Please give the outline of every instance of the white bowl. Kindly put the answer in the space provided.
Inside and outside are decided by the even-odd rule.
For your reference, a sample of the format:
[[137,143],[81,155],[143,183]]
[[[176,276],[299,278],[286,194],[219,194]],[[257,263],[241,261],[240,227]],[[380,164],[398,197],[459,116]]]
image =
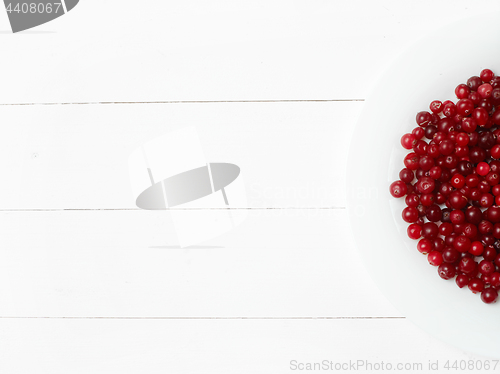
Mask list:
[[500,25],[498,13],[462,20],[444,27],[440,32],[429,35],[404,51],[380,78],[369,95],[353,135],[348,162],[347,178],[348,208],[354,240],[367,269],[375,283],[399,311],[418,326],[436,337],[465,350],[486,356],[500,358],[500,303],[489,305],[483,303],[478,295],[472,294],[467,287],[459,289],[453,280],[444,281],[438,276],[437,268],[429,265],[426,257],[416,250],[417,241],[408,238],[406,232],[407,224],[401,219],[401,212],[404,207],[404,199],[394,199],[389,193],[389,185],[398,178],[407,151],[400,146],[400,137],[416,127],[415,118],[417,111],[428,110],[431,100],[456,100],[454,89],[460,83],[465,83],[470,76],[478,75],[482,69],[489,68],[500,75]]

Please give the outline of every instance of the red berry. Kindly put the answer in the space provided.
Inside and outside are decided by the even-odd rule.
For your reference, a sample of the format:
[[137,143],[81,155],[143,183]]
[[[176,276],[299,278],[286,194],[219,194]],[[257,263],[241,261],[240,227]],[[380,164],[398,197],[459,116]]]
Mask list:
[[469,281],[469,277],[467,275],[463,274],[459,274],[456,278],[456,283],[459,288],[463,288],[464,286],[468,285]]
[[484,303],[489,304],[494,303],[497,301],[498,297],[498,293],[495,289],[491,288],[486,288],[488,289],[484,289],[481,293],[481,299]]
[[495,266],[492,261],[482,260],[479,264],[479,272],[484,275],[492,275],[495,270]]
[[459,84],[455,89],[455,94],[459,100],[460,99],[467,98],[470,92],[470,89],[467,85],[463,84]]
[[432,119],[432,115],[428,112],[424,111],[417,113],[416,120],[417,124],[421,127],[425,127],[426,126],[430,123]]
[[402,217],[405,222],[412,223],[416,222],[419,217],[419,214],[417,208],[413,207],[407,207],[405,208],[404,208],[402,213]]
[[470,115],[474,109],[474,105],[471,99],[461,99],[457,102],[456,107],[456,109],[457,113],[465,117]]
[[491,96],[493,88],[489,83],[485,83],[479,86],[477,91],[482,98],[488,98]]
[[483,82],[489,82],[493,79],[494,75],[494,73],[489,69],[483,69],[480,74],[480,77]]
[[404,159],[404,163],[405,167],[411,170],[415,170],[418,169],[419,165],[419,157],[416,153],[412,152],[411,151]]
[[408,237],[415,240],[420,238],[421,236],[422,227],[419,225],[415,223],[408,225],[407,231]]
[[434,100],[436,101],[432,101],[429,107],[432,112],[437,114],[441,112],[443,108],[442,109],[443,105],[442,102],[438,100]]
[[438,266],[442,264],[443,262],[443,258],[441,253],[435,250],[428,253],[428,261],[431,265],[436,266]]
[[481,77],[473,76],[467,80],[467,84],[471,91],[477,91],[478,87],[484,82],[479,78]]
[[402,197],[406,194],[408,190],[407,186],[403,181],[399,180],[394,182],[390,185],[390,192],[393,197],[398,198]]
[[446,280],[453,278],[456,274],[455,267],[449,263],[443,262],[438,268],[438,273],[440,277]]
[[474,278],[470,280],[468,286],[470,290],[474,293],[477,293],[483,291],[484,287],[484,283],[481,279],[477,278]]
[[490,153],[492,158],[499,159],[500,157],[500,146],[498,143],[491,148]]
[[485,176],[489,173],[490,169],[490,166],[485,162],[479,162],[476,168],[477,174],[482,175],[480,176]]
[[433,243],[428,239],[422,239],[418,242],[417,247],[418,251],[423,254],[426,254],[432,251],[433,249]]
[[500,273],[498,272],[494,272],[493,274],[492,272],[490,279],[490,283],[491,287],[498,288],[500,288]]
[[469,253],[473,254],[475,256],[480,256],[483,252],[484,248],[483,244],[479,241],[475,241],[471,243],[471,247],[469,249]]
[[407,230],[408,237],[417,241],[417,251],[427,255],[428,263],[438,267],[438,275],[444,279],[456,278],[456,284],[461,288],[467,285],[472,292],[481,294],[481,298],[486,304],[497,301],[500,285],[500,216],[500,108],[500,85],[500,79],[490,69],[483,69],[479,76],[471,76],[465,84],[458,85],[454,91],[458,99],[456,104],[449,100],[443,101],[435,100],[430,103],[428,111],[422,111],[416,114],[417,127],[401,137],[401,146],[410,151],[404,158],[404,167],[399,173],[399,179],[390,185],[390,195],[399,198],[405,196],[405,207],[402,212],[402,219],[409,223]]

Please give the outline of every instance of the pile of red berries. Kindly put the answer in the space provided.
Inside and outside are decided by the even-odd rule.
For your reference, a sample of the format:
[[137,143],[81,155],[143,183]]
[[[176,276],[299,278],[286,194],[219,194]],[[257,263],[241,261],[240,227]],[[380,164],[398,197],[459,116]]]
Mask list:
[[401,146],[410,151],[404,159],[404,167],[399,174],[399,180],[390,185],[390,193],[397,198],[405,197],[406,206],[402,213],[403,220],[409,224],[407,231],[409,237],[418,241],[417,250],[426,255],[430,264],[436,266],[440,277],[447,280],[454,278],[459,288],[467,286],[474,293],[480,293],[484,303],[496,303],[500,286],[500,76],[495,76],[491,70],[483,69],[479,76],[470,77],[466,84],[459,84],[455,90],[458,102],[432,100],[429,111],[419,112],[416,117],[417,128],[401,137]]

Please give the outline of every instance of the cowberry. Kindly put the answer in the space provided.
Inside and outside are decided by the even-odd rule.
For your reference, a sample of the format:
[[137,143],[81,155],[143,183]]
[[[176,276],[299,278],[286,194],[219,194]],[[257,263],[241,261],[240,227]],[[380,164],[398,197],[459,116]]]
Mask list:
[[497,301],[498,297],[498,293],[495,289],[491,288],[485,288],[481,293],[481,299],[484,303],[489,304],[494,303]]
[[426,255],[429,263],[437,267],[439,276],[444,279],[454,278],[458,287],[468,286],[473,293],[481,293],[482,302],[491,303],[497,300],[500,287],[500,79],[489,69],[483,69],[478,76],[469,77],[466,84],[460,84],[455,87],[456,102],[435,100],[430,102],[428,111],[418,112],[415,118],[417,126],[410,132],[402,135],[400,142],[403,148],[410,152],[403,159],[404,168],[399,172],[399,179],[391,184],[389,189],[392,196],[398,198],[404,197],[406,206],[402,212],[402,219],[408,223],[407,232],[408,237],[418,241],[417,250]]

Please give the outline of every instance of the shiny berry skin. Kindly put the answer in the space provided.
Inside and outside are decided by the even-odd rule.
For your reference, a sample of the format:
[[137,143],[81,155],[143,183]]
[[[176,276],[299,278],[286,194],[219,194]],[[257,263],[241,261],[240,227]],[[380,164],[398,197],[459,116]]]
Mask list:
[[479,241],[475,241],[471,243],[471,247],[469,249],[469,253],[470,253],[475,256],[479,256],[483,253],[484,249],[484,248],[483,244]]
[[485,179],[487,183],[491,186],[493,186],[499,184],[500,180],[500,174],[496,172],[490,172],[486,175]]
[[440,207],[436,204],[433,204],[426,208],[426,218],[431,222],[437,222],[441,220],[442,216],[442,212]]
[[410,207],[417,207],[420,203],[420,199],[418,195],[414,193],[410,193],[412,194],[408,194],[405,198],[405,203]]
[[451,102],[447,103],[443,103],[443,108],[442,112],[446,117],[450,118],[454,117],[457,112],[457,109],[455,104]]
[[477,278],[474,278],[469,281],[468,288],[474,293],[478,293],[484,290],[484,283],[481,279]]
[[417,249],[420,253],[425,254],[427,254],[433,250],[433,244],[429,239],[425,239],[425,238],[419,241],[417,245]]
[[500,273],[498,272],[494,272],[492,275],[491,273],[490,282],[491,287],[498,288],[500,288]]
[[474,91],[469,94],[468,99],[471,100],[475,107],[476,106],[480,103],[480,102],[482,99],[481,95],[477,92],[474,92]]
[[423,140],[417,140],[412,148],[413,150],[418,156],[422,156],[427,154],[427,151],[428,143]]
[[480,77],[476,76],[472,76],[467,80],[467,84],[471,91],[476,91],[483,82]]
[[489,149],[495,145],[496,144],[496,140],[495,135],[488,131],[485,131],[479,135],[478,144],[478,146],[485,150]]
[[470,88],[465,84],[459,84],[455,89],[455,94],[458,99],[460,99],[467,98],[470,92]]
[[462,253],[467,252],[468,252],[471,246],[471,240],[467,237],[464,235],[459,235],[454,239],[453,246],[456,250]]
[[498,144],[496,144],[490,149],[490,153],[492,158],[499,159],[500,157],[500,145]]
[[483,220],[477,225],[479,233],[484,235],[487,234],[491,233],[493,230],[494,225],[491,222],[486,220]]
[[490,171],[490,167],[488,163],[484,162],[479,162],[476,168],[477,174],[479,174],[481,176],[486,176]]
[[465,184],[465,177],[460,174],[456,174],[452,176],[451,182],[452,186],[457,189],[461,189]]
[[427,194],[433,192],[433,191],[435,187],[435,182],[432,178],[428,177],[422,177],[417,181],[416,186],[417,187],[419,192],[423,194]]
[[438,226],[435,223],[431,222],[427,222],[422,226],[422,230],[421,234],[423,238],[431,240],[436,238],[438,236],[439,232]]
[[428,112],[424,111],[417,113],[416,120],[417,124],[421,127],[425,127],[426,126],[430,123],[432,119],[432,115]]
[[479,86],[477,91],[482,98],[488,98],[491,96],[493,88],[489,83],[483,83],[483,84]]
[[403,181],[399,180],[400,181],[396,181],[391,184],[389,189],[392,196],[396,198],[400,198],[406,195],[406,194],[408,190],[407,186]]
[[439,225],[439,235],[445,236],[450,235],[453,231],[453,225],[448,222],[444,222]]
[[454,240],[456,236],[458,236],[457,234],[453,232],[445,237],[445,243],[447,247],[452,247],[453,245]]
[[405,167],[411,170],[417,170],[419,166],[419,157],[416,153],[412,152],[411,151],[404,159],[404,163]]
[[471,174],[473,175],[468,175],[466,178],[466,185],[469,187],[473,188],[478,186],[480,182],[480,178],[475,174]]
[[407,231],[408,237],[415,240],[419,239],[421,236],[422,227],[419,225],[415,223],[408,225]]
[[454,265],[444,262],[438,267],[438,273],[441,278],[446,280],[450,279],[454,277],[456,273]]
[[491,288],[485,288],[481,293],[481,299],[484,303],[489,304],[495,303],[497,301],[498,297],[498,293],[495,289]]
[[[435,195],[430,193],[428,194],[421,194],[420,197],[420,202],[424,207],[428,207],[434,204],[435,204]],[[427,212],[425,209],[425,214],[427,214]]]
[[449,263],[455,263],[460,257],[460,252],[459,252],[455,249],[452,247],[446,247],[442,252],[443,261]]
[[445,156],[450,155],[454,152],[455,148],[454,142],[448,139],[444,139],[439,145],[439,153]]
[[412,223],[416,222],[419,217],[419,214],[417,208],[413,207],[407,207],[405,208],[404,208],[402,213],[402,217],[405,222]]
[[479,264],[478,268],[480,273],[484,275],[492,275],[495,270],[495,266],[493,262],[492,261],[482,260]]
[[419,167],[424,171],[428,171],[433,167],[435,166],[435,163],[433,158],[427,155],[424,155],[420,157],[419,162]]
[[448,201],[453,209],[462,209],[467,205],[468,199],[464,196],[458,191],[453,191],[449,196]]
[[500,222],[500,207],[498,206],[491,206],[485,211],[483,215],[487,219],[492,223],[496,223]]
[[461,259],[459,263],[459,269],[462,273],[469,274],[473,272],[476,268],[477,265],[473,259],[466,257],[465,257]]
[[479,202],[482,207],[486,208],[492,206],[494,202],[494,198],[491,194],[487,193],[485,193],[481,195]]
[[474,109],[474,105],[472,101],[472,100],[468,99],[461,99],[457,102],[456,107],[457,113],[465,117],[470,115]]
[[432,113],[436,113],[437,114],[441,112],[443,108],[443,105],[441,101],[437,100],[431,102],[429,107]]
[[490,83],[494,89],[498,87],[500,87],[500,77],[496,76],[495,76],[490,80],[489,84]]
[[404,148],[408,150],[412,149],[417,140],[414,134],[406,134],[401,137],[401,144],[403,147]]
[[461,146],[465,146],[469,143],[469,139],[468,135],[464,132],[460,132],[462,133],[458,133],[456,137],[456,143]]
[[430,252],[429,252],[427,257],[429,264],[431,264],[433,266],[438,266],[442,264],[443,262],[443,258],[441,253],[435,250]]
[[477,207],[473,206],[469,206],[465,211],[465,213],[466,221],[473,224],[477,225],[481,222],[483,218],[483,214],[481,210]]
[[469,277],[467,275],[463,274],[459,274],[458,276],[457,274],[456,280],[455,278],[456,283],[459,288],[462,288],[468,285],[469,281]]
[[471,118],[475,120],[478,126],[483,127],[487,124],[489,117],[488,111],[484,108],[482,107],[478,107],[474,109],[472,113]]
[[494,74],[492,70],[488,69],[483,69],[480,74],[480,77],[482,81],[486,83],[487,82],[492,82],[490,81],[494,78]]
[[435,180],[439,179],[441,177],[442,173],[442,169],[438,166],[433,166],[429,171],[429,177],[430,177]]
[[470,223],[464,223],[462,233],[471,240],[477,237],[478,231],[476,226]]
[[400,171],[399,176],[400,180],[404,182],[405,183],[410,183],[413,181],[414,177],[414,172],[409,169],[405,168],[404,168]]
[[417,127],[412,130],[412,134],[416,137],[417,140],[423,139],[422,138],[424,135],[424,129],[420,127]]
[[486,260],[490,261],[494,261],[497,254],[496,250],[493,247],[489,246],[485,246],[485,248],[483,252],[483,258]]
[[[478,124],[476,120],[473,118],[467,117],[462,120],[462,131],[464,131],[467,133],[474,133],[474,132],[477,128]],[[470,136],[469,138],[469,142],[472,145],[473,142]]]
[[450,219],[453,224],[461,224],[465,222],[465,214],[463,211],[459,210],[453,210],[450,214]]

